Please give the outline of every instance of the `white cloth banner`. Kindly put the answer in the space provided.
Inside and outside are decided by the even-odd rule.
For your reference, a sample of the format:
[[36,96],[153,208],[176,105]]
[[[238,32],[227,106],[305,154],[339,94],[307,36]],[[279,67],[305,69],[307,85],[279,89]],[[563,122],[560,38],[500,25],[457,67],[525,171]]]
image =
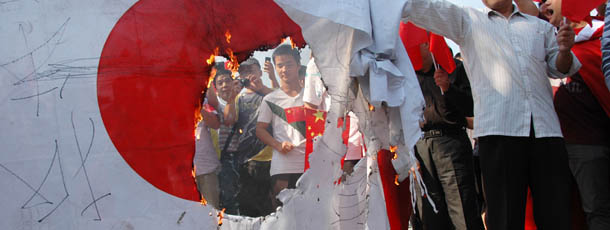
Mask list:
[[[407,178],[411,168],[416,168],[417,161],[412,150],[415,144],[422,134],[418,123],[423,117],[424,100],[414,71],[405,49],[398,35],[398,31],[402,9],[408,0],[398,1],[382,0],[334,1],[315,0],[309,1],[287,0],[275,0],[294,21],[301,26],[304,38],[311,48],[317,65],[325,82],[329,88],[329,94],[339,99],[346,98],[346,92],[337,92],[335,87],[348,76],[360,78],[359,82],[370,103],[375,106],[380,106],[383,101],[393,110],[398,110],[399,116],[390,116],[390,145],[401,146],[393,163],[401,181]],[[416,183],[411,180],[413,187]],[[424,185],[420,180],[418,184]]]

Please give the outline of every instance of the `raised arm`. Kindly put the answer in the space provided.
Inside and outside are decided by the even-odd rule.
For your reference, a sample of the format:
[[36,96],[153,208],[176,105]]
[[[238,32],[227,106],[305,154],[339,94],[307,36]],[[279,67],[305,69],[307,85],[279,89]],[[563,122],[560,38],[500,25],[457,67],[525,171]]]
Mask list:
[[464,41],[465,34],[470,30],[470,20],[465,9],[464,8],[444,0],[409,0],[403,10],[403,21],[410,21],[419,26],[427,30],[451,39],[459,45]]
[[279,88],[279,84],[275,75],[275,72],[273,64],[272,65],[271,61],[265,61],[264,64],[264,72],[266,72],[271,82],[271,88],[275,89],[278,88]]
[[580,69],[581,65],[579,61],[570,50],[574,44],[574,31],[569,25],[562,23],[562,24],[556,36],[552,27],[549,25],[544,34],[546,40],[545,42],[547,69],[551,78],[564,78],[573,75]]
[[214,129],[218,129],[220,127],[220,123],[217,114],[218,113],[212,109],[210,105],[204,104],[203,108],[201,110],[202,119],[205,124],[210,128]]

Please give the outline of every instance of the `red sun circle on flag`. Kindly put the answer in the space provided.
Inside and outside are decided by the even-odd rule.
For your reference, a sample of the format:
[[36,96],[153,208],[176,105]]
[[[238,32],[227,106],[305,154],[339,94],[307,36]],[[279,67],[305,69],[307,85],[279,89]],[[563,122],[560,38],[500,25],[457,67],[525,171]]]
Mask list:
[[221,55],[233,52],[238,61],[246,59],[254,50],[270,48],[279,44],[288,35],[300,47],[304,44],[299,27],[271,0],[228,0],[224,1],[202,0],[142,0],[134,4],[118,21],[108,36],[100,57],[97,82],[98,103],[103,122],[110,138],[119,153],[136,173],[157,188],[170,194],[187,200],[200,201],[192,174],[192,162],[195,146],[194,136],[195,118],[201,93],[205,88],[210,68],[206,61],[217,47]]

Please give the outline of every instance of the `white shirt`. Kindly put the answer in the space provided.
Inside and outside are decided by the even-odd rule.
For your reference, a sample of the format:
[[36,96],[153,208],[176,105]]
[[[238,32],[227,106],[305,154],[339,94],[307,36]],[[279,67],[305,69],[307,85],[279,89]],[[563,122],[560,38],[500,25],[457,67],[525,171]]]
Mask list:
[[312,57],[307,64],[306,72],[306,76],[304,81],[303,94],[303,101],[318,106],[318,109],[326,111],[330,110],[330,102],[331,98],[327,93],[324,85],[322,81],[320,72],[315,64],[314,60]]
[[521,13],[514,6],[514,11],[507,19],[499,13],[488,9],[481,11],[470,8],[464,8],[445,1],[433,0],[410,0],[403,11],[404,20],[408,20],[423,28],[446,37],[457,43],[460,47],[466,70],[471,83],[474,102],[474,137],[493,135],[516,136],[529,136],[531,121],[533,116],[535,134],[536,138],[545,137],[562,137],[558,119],[553,106],[552,89],[547,77],[560,78],[569,76],[577,72],[581,65],[573,54],[573,62],[568,73],[563,74],[557,70],[555,63],[559,51],[553,26],[535,17]]
[[[259,109],[258,122],[269,123],[273,130],[272,137],[281,143],[285,141],[293,143],[294,147],[291,151],[285,154],[273,149],[272,159],[270,169],[270,175],[293,173],[303,173],[305,161],[305,138],[303,134],[293,126],[272,111],[270,103],[272,103],[276,106],[280,107],[281,112],[288,113],[285,109],[297,107],[303,110],[303,90],[295,97],[290,96],[279,89],[268,94],[264,97]],[[303,119],[302,129],[304,133],[305,125]]]
[[215,173],[219,170],[221,165],[211,139],[210,132],[206,124],[201,120],[198,124],[195,133],[196,138],[195,143],[195,154],[193,159],[193,163],[195,168],[195,172],[197,176],[204,174]]

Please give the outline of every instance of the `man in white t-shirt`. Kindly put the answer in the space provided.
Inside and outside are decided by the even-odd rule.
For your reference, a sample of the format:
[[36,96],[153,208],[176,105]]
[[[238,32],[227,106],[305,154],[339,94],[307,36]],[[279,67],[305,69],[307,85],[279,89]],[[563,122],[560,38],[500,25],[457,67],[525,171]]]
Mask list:
[[[274,149],[270,169],[272,192],[273,197],[276,197],[279,192],[285,188],[294,188],[298,179],[301,175],[304,169],[305,145],[305,118],[303,106],[302,87],[300,83],[299,71],[300,65],[300,55],[297,49],[293,49],[290,45],[281,45],[274,51],[272,56],[280,81],[280,89],[268,94],[264,97],[259,109],[259,114],[256,129],[256,135],[263,142]],[[274,208],[280,205],[279,200],[273,198],[272,202]],[[271,124],[273,131],[273,135],[268,132],[267,127]]]

